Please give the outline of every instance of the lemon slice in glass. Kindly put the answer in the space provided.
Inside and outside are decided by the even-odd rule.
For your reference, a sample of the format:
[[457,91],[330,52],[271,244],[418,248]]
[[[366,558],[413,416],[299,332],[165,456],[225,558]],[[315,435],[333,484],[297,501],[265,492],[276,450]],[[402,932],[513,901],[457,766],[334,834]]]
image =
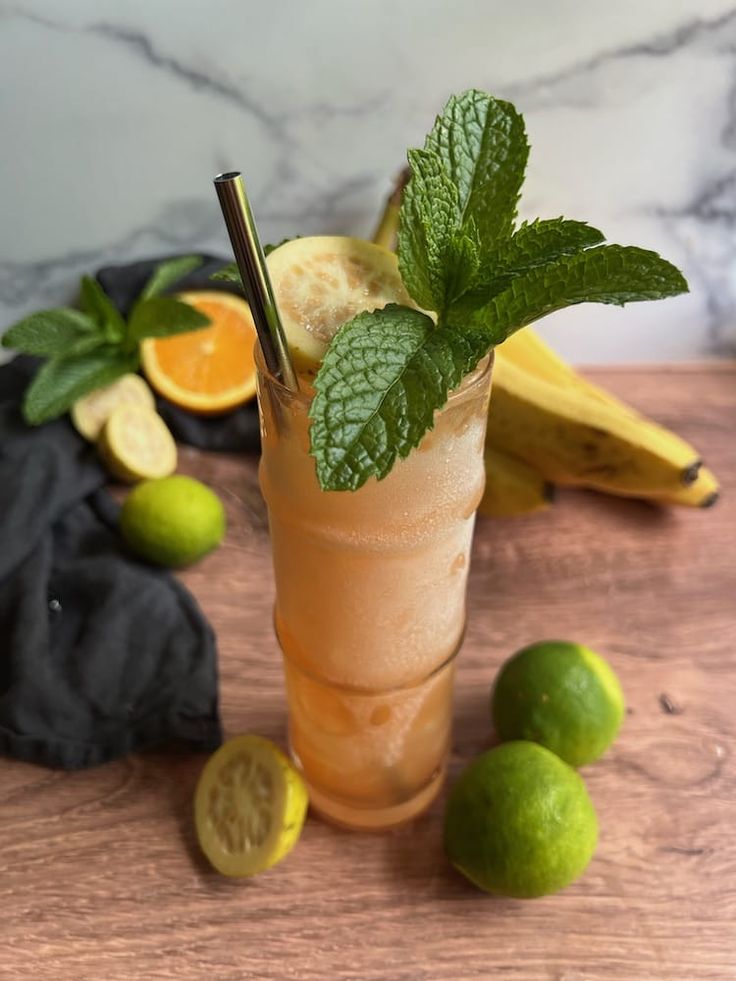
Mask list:
[[236,877],[252,876],[271,867],[286,857],[299,839],[307,810],[308,794],[301,777],[285,755],[270,740],[254,735],[243,735],[229,740],[209,759],[202,773],[195,794],[195,823],[200,846],[214,868],[224,875]]
[[381,246],[357,238],[334,236],[316,236],[295,239],[281,245],[269,255],[267,262],[276,300],[295,368],[302,373],[314,373],[320,364],[330,340],[341,326],[361,312],[381,309],[390,302],[415,307],[401,280],[396,255]]

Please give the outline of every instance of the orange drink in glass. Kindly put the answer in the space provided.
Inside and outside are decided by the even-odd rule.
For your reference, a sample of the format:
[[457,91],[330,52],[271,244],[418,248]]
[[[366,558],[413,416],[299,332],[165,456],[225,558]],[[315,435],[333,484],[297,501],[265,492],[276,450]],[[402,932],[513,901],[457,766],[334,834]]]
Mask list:
[[484,488],[483,451],[492,361],[487,357],[449,398],[421,443],[381,481],[372,478],[355,492],[324,491],[319,487],[309,446],[310,386],[305,382],[298,393],[286,389],[261,366],[258,389],[262,436],[260,483],[268,508],[276,588],[275,625],[284,660],[291,751],[307,782],[313,807],[333,821],[353,828],[380,829],[409,820],[429,805],[441,786],[450,744],[454,661],[464,632],[466,586],[475,513]]

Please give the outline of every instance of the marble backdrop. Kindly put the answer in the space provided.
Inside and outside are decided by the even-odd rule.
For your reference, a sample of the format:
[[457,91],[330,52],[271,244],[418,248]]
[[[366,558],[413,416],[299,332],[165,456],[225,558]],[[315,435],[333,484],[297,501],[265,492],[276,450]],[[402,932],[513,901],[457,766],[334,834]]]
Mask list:
[[105,263],[194,249],[228,250],[211,180],[216,172],[243,169],[264,240],[318,232],[369,234],[407,146],[419,143],[448,94],[472,85],[513,100],[526,115],[532,150],[521,216],[565,216],[589,220],[615,241],[655,248],[684,269],[693,290],[684,298],[617,309],[586,305],[547,318],[542,330],[564,354],[577,362],[674,360],[736,353],[736,5],[733,0],[333,0],[206,0],[0,0],[0,329],[30,310],[70,298],[79,274]]

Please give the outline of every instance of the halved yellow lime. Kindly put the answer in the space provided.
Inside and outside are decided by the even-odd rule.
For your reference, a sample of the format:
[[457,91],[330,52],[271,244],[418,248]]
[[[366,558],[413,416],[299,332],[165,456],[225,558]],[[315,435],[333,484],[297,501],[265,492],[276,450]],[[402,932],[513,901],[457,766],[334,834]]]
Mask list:
[[103,427],[114,410],[119,406],[125,404],[142,405],[153,410],[155,406],[153,393],[142,377],[131,372],[122,376],[111,384],[88,394],[74,403],[71,412],[72,422],[79,433],[88,440],[93,442],[97,440]]
[[127,483],[135,483],[142,480],[166,477],[173,473],[177,464],[177,451],[174,439],[163,420],[154,410],[142,405],[124,404],[118,406],[109,417],[101,432],[97,445],[101,458],[112,475]]
[[281,245],[268,256],[267,263],[289,347],[296,369],[303,372],[314,371],[321,361],[329,342],[340,327],[361,312],[382,308],[391,302],[415,307],[402,282],[395,254],[371,242],[355,238],[336,236],[316,236],[295,239]]
[[288,855],[300,837],[308,805],[308,794],[302,778],[284,754],[270,740],[254,735],[243,735],[227,740],[208,761],[201,775],[195,794],[195,821],[198,838],[203,851],[215,869],[227,876],[240,877],[251,876],[270,868]]

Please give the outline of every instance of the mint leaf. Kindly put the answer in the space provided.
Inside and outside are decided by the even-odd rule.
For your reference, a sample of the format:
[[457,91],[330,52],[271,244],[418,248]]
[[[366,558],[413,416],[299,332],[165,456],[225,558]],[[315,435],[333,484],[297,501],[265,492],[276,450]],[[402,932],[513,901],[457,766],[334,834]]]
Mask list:
[[100,332],[111,342],[120,341],[125,335],[125,320],[97,281],[89,276],[82,276],[80,283],[80,304],[83,310],[93,320]]
[[489,254],[494,240],[511,234],[528,155],[528,146],[523,118],[511,104],[476,90],[469,90],[458,96],[451,97],[425,142],[425,148],[439,156],[450,179],[458,191],[461,224],[465,226],[469,218],[474,218],[483,253]]
[[38,312],[30,315],[9,328],[2,338],[2,346],[27,354],[38,356],[63,356],[69,348],[83,338],[98,340],[94,337],[95,323],[85,314],[70,308],[59,308]]
[[427,315],[409,308],[391,304],[382,309],[360,314],[341,328],[331,343],[315,380],[316,394],[310,409],[311,454],[315,457],[319,483],[324,490],[356,490],[372,476],[382,480],[389,472],[397,457],[406,457],[433,425],[434,411],[444,405],[449,391],[477,364],[490,345],[483,331],[460,332],[438,329]]
[[[212,280],[219,281],[223,281],[235,283],[242,287],[242,283],[239,271],[236,263],[233,262],[226,265],[209,277]],[[294,240],[303,236],[296,236],[288,237],[275,244],[267,244],[263,246],[264,257],[268,257],[274,251],[282,245]]]
[[264,255],[267,257],[274,251],[282,245],[299,238],[304,237],[299,235],[288,237],[283,239],[279,242],[275,244],[267,244],[263,246]]
[[447,282],[449,276],[448,261],[452,247],[454,234],[460,223],[459,200],[458,192],[445,171],[440,158],[436,153],[415,149],[408,152],[411,177],[403,194],[399,228],[398,249],[399,270],[406,288],[420,307],[437,311],[442,310],[446,302]]
[[473,295],[464,296],[452,306],[447,316],[448,325],[464,330],[481,328],[487,330],[492,343],[499,344],[515,331],[557,310],[583,302],[593,302],[623,305],[628,302],[659,299],[689,291],[687,283],[678,269],[655,253],[634,247],[604,245],[570,256],[564,256],[550,264],[534,267],[511,281],[503,291],[484,301]]
[[239,271],[236,263],[233,262],[226,265],[210,276],[211,280],[231,282],[242,286],[242,283]]
[[606,238],[601,232],[583,222],[568,220],[561,218],[543,220],[537,219],[531,223],[524,222],[511,237],[496,243],[497,250],[491,263],[487,266],[486,275],[476,273],[476,282],[472,303],[477,306],[482,305],[496,295],[506,289],[514,278],[536,266],[548,264],[565,255],[572,255],[603,242]]
[[161,338],[204,328],[209,325],[210,319],[191,305],[171,297],[154,297],[136,303],[131,314],[128,325],[127,345],[130,349],[145,337],[154,337]]
[[[57,417],[69,409],[76,400],[94,389],[107,385],[126,372],[135,371],[139,365],[138,342],[145,336],[163,337],[204,327],[210,319],[186,303],[167,297],[152,297],[138,300],[127,325],[119,312],[96,280],[84,275],[80,285],[80,299],[84,312],[63,308],[36,313],[13,326],[1,340],[4,346],[50,359],[39,370],[25,393],[22,413],[29,424],[36,425]],[[156,269],[146,288],[149,292],[164,289],[201,262],[197,257],[186,257],[162,264]]]
[[632,247],[604,246],[602,233],[586,224],[561,218],[524,223],[514,232],[517,204],[528,154],[524,122],[513,106],[474,89],[451,98],[425,141],[424,149],[409,151],[411,178],[401,204],[398,255],[403,284],[420,307],[435,312],[437,324],[422,312],[394,305],[356,317],[338,331],[328,349],[315,383],[317,393],[311,406],[311,445],[321,486],[328,490],[357,489],[371,476],[382,480],[397,458],[405,457],[433,424],[433,413],[492,345],[500,343],[516,330],[556,310],[581,302],[623,303],[668,297],[687,291],[687,283],[676,268],[652,252]]
[[135,371],[138,366],[138,358],[135,354],[123,355],[112,345],[92,353],[63,359],[54,358],[46,362],[37,373],[25,393],[23,405],[23,416],[30,425],[38,425],[58,417],[68,410],[75,401],[95,389],[109,384],[125,373]]
[[561,218],[544,220],[538,219],[530,223],[524,222],[510,238],[501,244],[495,257],[496,270],[520,272],[538,265],[549,263],[564,255],[571,255],[600,244],[606,239],[603,233],[584,222],[569,220]]
[[447,260],[447,277],[445,297],[446,303],[450,303],[461,296],[476,284],[481,266],[480,247],[474,223],[471,218],[466,227],[466,231],[457,231],[453,234]]
[[192,256],[185,256],[163,261],[157,265],[141,293],[139,299],[144,300],[154,297],[170,288],[181,279],[202,265],[202,258],[193,254]]
[[[56,356],[62,359],[88,353],[99,348],[112,346],[105,335],[97,332],[88,334],[81,335],[75,340],[70,343],[64,351]],[[116,341],[112,343],[116,349],[120,346]]]

